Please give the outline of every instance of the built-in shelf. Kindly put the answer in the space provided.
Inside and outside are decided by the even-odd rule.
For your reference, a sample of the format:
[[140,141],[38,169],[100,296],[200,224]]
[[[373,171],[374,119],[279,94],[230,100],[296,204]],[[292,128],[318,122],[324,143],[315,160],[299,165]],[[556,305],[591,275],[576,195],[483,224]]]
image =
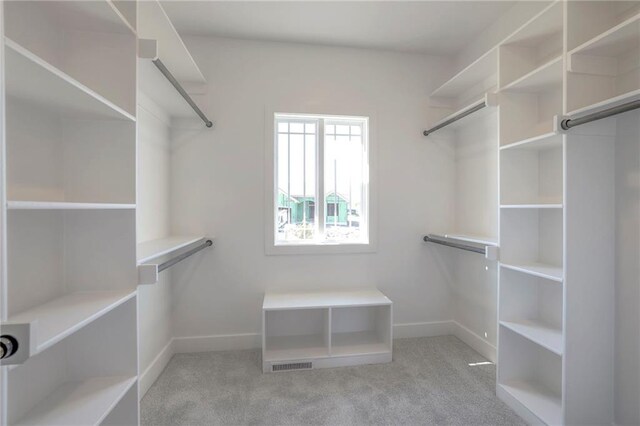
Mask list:
[[329,349],[322,334],[314,335],[273,336],[269,338],[267,347],[264,353],[264,361],[274,362],[275,361],[310,359],[321,357],[327,357],[329,354]]
[[202,236],[171,236],[169,237],[143,242],[137,244],[137,260],[138,264],[146,263],[179,250],[206,239]]
[[563,351],[563,338],[562,331],[538,322],[529,320],[522,320],[514,321],[500,321],[501,325],[515,332],[533,342],[558,355],[562,355]]
[[562,404],[560,396],[542,386],[535,383],[524,381],[512,381],[497,385],[536,415],[540,420],[549,425],[558,425],[563,424],[562,419]]
[[75,118],[112,119],[135,121],[135,117],[89,88],[8,38],[5,37],[6,90],[8,96],[18,98],[22,100],[52,109],[61,114],[71,116]]
[[559,209],[563,208],[563,205],[559,203],[541,203],[537,204],[504,204],[499,207],[505,209]]
[[462,241],[493,246],[498,246],[498,239],[495,237],[475,235],[465,234],[451,233],[447,233],[443,235],[446,238],[456,239]]
[[130,388],[136,384],[137,377],[119,376],[97,377],[75,382],[68,382],[60,386],[16,423],[19,425],[99,425],[124,396]]
[[563,282],[563,268],[561,267],[539,263],[523,263],[513,264],[501,263],[501,267],[543,278],[559,282]]
[[557,148],[562,145],[562,135],[556,132],[548,132],[533,137],[511,143],[500,147],[500,150],[514,149],[543,150]]
[[566,115],[572,118],[574,118],[592,113],[605,109],[614,107],[633,101],[640,99],[640,88],[620,95],[609,98],[605,100],[588,105],[568,112]]
[[510,83],[499,90],[502,92],[508,92],[537,93],[552,90],[561,86],[563,75],[563,56],[559,56],[540,66],[534,70]]
[[358,332],[333,333],[331,339],[331,355],[336,356],[361,355],[387,353],[391,352],[390,346],[381,340],[379,335],[374,331],[362,331]]
[[206,81],[203,75],[159,1],[153,0],[138,3],[138,34],[139,38],[157,40],[159,52],[159,57],[163,63],[171,72],[176,79],[182,84],[192,83],[193,84],[205,84]]
[[44,350],[109,312],[135,296],[137,292],[130,290],[121,290],[117,291],[92,291],[71,293],[9,317],[9,321],[13,323],[30,323],[35,321],[35,350],[31,351],[35,353]]
[[485,83],[490,80],[497,74],[497,65],[498,51],[497,47],[489,51],[460,71],[434,91],[431,95],[432,97],[451,98],[462,96],[469,90],[481,84],[486,83],[486,90],[494,86],[496,82]]
[[637,14],[630,18],[610,29],[575,48],[569,52],[569,56],[578,55],[582,55],[612,57],[617,57],[628,52],[633,49],[640,47],[640,14]]
[[135,209],[137,205],[133,204],[101,203],[88,203],[66,202],[44,201],[7,201],[7,208],[10,210],[118,210]]
[[383,294],[377,290],[356,290],[352,291],[327,292],[291,293],[266,293],[263,304],[263,310],[311,309],[316,308],[341,307],[359,307],[372,306],[391,305],[392,302]]

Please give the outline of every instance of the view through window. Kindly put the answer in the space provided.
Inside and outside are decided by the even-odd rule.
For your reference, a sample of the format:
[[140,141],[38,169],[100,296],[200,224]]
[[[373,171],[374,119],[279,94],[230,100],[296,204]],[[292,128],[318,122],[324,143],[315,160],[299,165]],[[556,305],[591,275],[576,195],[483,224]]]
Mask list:
[[275,206],[275,244],[364,244],[368,243],[368,126],[368,119],[364,117],[316,116],[285,114],[275,114],[276,171]]

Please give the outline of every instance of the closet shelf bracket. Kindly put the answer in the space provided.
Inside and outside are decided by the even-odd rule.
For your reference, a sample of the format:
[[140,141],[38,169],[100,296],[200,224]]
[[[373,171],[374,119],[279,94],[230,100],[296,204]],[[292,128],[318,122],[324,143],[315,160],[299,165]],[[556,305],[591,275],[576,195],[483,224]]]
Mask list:
[[489,260],[498,260],[498,248],[496,245],[483,243],[455,238],[445,235],[428,234],[422,238],[424,242],[432,243],[446,246],[476,253],[482,254]]
[[598,111],[576,118],[572,118],[560,117],[559,120],[560,128],[565,131],[577,126],[627,112],[640,108],[640,99],[636,99],[636,100]]

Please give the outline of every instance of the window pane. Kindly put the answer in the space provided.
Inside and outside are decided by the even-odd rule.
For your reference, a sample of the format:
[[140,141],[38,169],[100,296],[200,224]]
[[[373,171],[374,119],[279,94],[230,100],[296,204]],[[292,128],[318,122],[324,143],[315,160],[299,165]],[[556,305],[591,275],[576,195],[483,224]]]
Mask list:
[[305,126],[305,133],[310,134],[315,134],[316,132],[316,123],[306,123]]
[[291,122],[290,125],[290,132],[293,133],[304,133],[304,123],[296,122]]
[[278,122],[278,132],[280,133],[284,133],[288,132],[288,123],[286,122],[280,122],[282,121]]
[[290,242],[310,240],[315,239],[316,229],[316,198],[315,194],[316,178],[316,149],[317,137],[315,133],[308,135],[303,134],[305,129],[312,130],[318,129],[315,123],[298,122],[288,122],[290,133],[278,134],[277,157],[278,189],[276,223],[276,241],[283,242]]
[[352,125],[351,128],[351,134],[354,135],[361,135],[361,131],[362,129],[360,125]]
[[347,242],[360,242],[366,237],[363,233],[365,216],[364,211],[365,204],[364,153],[364,147],[361,136],[349,137],[350,124],[336,124],[336,135],[325,134],[325,176],[324,180],[325,188],[325,236],[327,240]]

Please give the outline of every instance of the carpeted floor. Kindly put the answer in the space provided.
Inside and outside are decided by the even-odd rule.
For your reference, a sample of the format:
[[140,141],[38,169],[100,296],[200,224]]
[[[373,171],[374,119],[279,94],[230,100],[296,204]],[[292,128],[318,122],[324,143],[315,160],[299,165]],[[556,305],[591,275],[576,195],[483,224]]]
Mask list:
[[387,364],[281,373],[263,374],[261,370],[261,355],[259,350],[249,350],[175,355],[165,370],[143,399],[141,406],[141,424],[150,426],[171,425],[369,425],[374,424],[421,425],[444,424],[467,425],[521,425],[526,424],[495,396],[495,365],[488,364],[473,365],[487,360],[455,337],[441,337],[401,339],[394,341],[394,362]]

